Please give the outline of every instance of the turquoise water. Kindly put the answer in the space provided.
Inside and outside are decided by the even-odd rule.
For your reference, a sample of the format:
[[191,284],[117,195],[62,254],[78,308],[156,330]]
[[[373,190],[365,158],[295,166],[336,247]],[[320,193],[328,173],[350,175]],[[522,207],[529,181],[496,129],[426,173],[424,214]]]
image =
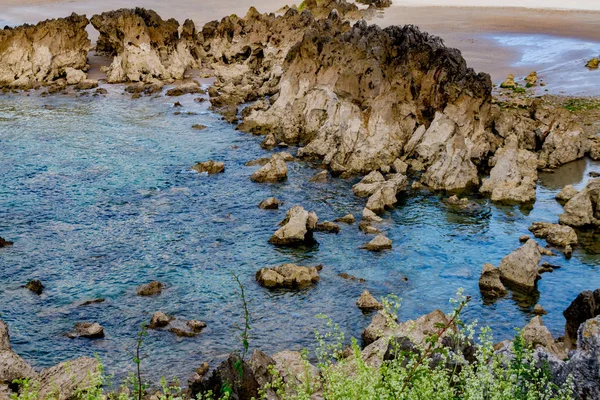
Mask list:
[[[147,339],[145,365],[148,376],[173,375],[186,379],[203,360],[215,364],[240,345],[234,325],[241,322],[241,309],[231,274],[239,274],[247,289],[253,320],[251,346],[270,352],[311,346],[314,329],[322,326],[317,313],[328,314],[348,334],[358,337],[372,316],[360,313],[354,302],[365,288],[378,297],[393,293],[403,299],[400,318],[413,318],[438,308],[450,311],[448,300],[461,287],[474,298],[465,315],[494,328],[497,340],[509,337],[531,317],[531,305],[519,305],[511,296],[487,306],[479,296],[478,279],[484,262],[495,263],[519,246],[518,239],[533,221],[555,221],[562,208],[552,198],[565,183],[583,183],[588,171],[598,167],[581,162],[570,165],[561,174],[543,176],[535,208],[526,210],[515,207],[496,208],[481,198],[475,211],[459,211],[446,206],[437,195],[409,192],[394,211],[386,214],[382,228],[394,242],[394,251],[374,255],[358,248],[370,239],[354,226],[343,225],[340,235],[316,234],[319,245],[309,249],[289,250],[276,248],[266,243],[289,207],[298,204],[317,212],[322,220],[332,220],[351,211],[358,217],[365,201],[354,197],[350,189],[355,180],[332,180],[328,185],[308,182],[318,170],[306,163],[290,163],[289,181],[279,184],[255,184],[248,179],[254,169],[243,163],[268,154],[259,147],[260,138],[238,132],[190,96],[178,98],[184,108],[173,109],[173,100],[162,97],[133,100],[121,94],[123,87],[111,86],[107,97],[92,97],[0,95],[0,236],[15,242],[13,247],[0,250],[0,314],[10,327],[14,350],[39,369],[70,358],[98,353],[110,371],[120,378],[132,369],[131,352],[140,324],[158,309],[181,318],[206,320],[208,327],[198,337],[181,339],[167,332],[151,331]],[[539,281],[540,303],[550,314],[543,319],[556,337],[565,329],[562,312],[581,290],[600,288],[599,258],[592,249],[579,249],[569,262],[561,256],[548,260],[563,267]],[[255,284],[254,275],[259,268],[287,262],[309,265],[324,264],[319,285],[299,292],[270,292]],[[78,321],[96,321],[105,327],[106,340],[70,340],[63,335]],[[213,177],[190,172],[193,163],[209,159],[225,161],[227,172]],[[135,295],[136,286],[152,280],[164,281],[168,287],[159,297],[141,298]],[[286,202],[280,211],[259,210],[258,202],[273,195]],[[22,288],[28,280],[40,278],[47,288],[41,298]],[[365,279],[367,283],[348,282],[336,276],[343,271]],[[105,303],[78,308],[81,302],[105,296]],[[200,123],[209,127],[204,131],[193,130],[190,126]]]

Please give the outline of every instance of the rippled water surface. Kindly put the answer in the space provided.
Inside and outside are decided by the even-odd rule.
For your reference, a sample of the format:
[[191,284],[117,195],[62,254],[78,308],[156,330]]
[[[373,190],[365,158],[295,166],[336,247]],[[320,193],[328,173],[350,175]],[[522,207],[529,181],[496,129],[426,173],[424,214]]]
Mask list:
[[[403,299],[400,318],[413,318],[438,308],[449,311],[448,299],[461,287],[474,298],[466,316],[494,327],[497,340],[511,337],[514,326],[523,326],[531,316],[531,304],[520,304],[510,296],[491,305],[482,304],[477,282],[484,262],[498,264],[501,258],[519,246],[518,239],[533,221],[556,221],[561,208],[552,198],[565,183],[580,183],[595,166],[580,162],[569,165],[559,175],[543,175],[536,206],[528,210],[512,207],[494,207],[481,198],[475,211],[460,211],[447,207],[437,195],[411,192],[404,197],[395,211],[386,214],[382,228],[394,242],[394,250],[376,255],[358,248],[370,239],[355,226],[343,225],[340,235],[317,235],[318,247],[296,250],[278,249],[266,243],[287,209],[296,203],[317,212],[322,220],[332,220],[351,211],[358,217],[365,201],[354,197],[350,189],[355,180],[334,180],[327,184],[309,183],[310,177],[318,171],[306,163],[290,163],[289,180],[281,184],[255,184],[248,179],[255,168],[243,166],[246,161],[267,155],[259,146],[260,138],[238,132],[189,96],[181,97],[183,115],[174,115],[173,99],[159,98],[134,100],[120,94],[123,88],[110,86],[108,97],[89,97],[0,95],[0,236],[16,242],[13,247],[0,250],[0,314],[9,323],[14,349],[39,369],[70,358],[97,353],[118,378],[132,368],[130,352],[140,325],[159,309],[177,317],[207,321],[209,327],[198,337],[181,339],[167,332],[150,331],[145,348],[147,374],[187,377],[204,360],[214,364],[240,345],[234,325],[243,317],[231,274],[239,274],[247,289],[253,316],[251,345],[267,352],[311,346],[314,329],[322,326],[315,315],[326,313],[348,333],[357,337],[372,317],[359,312],[354,302],[365,288],[378,297],[393,293]],[[543,319],[556,337],[564,330],[562,312],[580,291],[600,287],[599,258],[590,250],[579,249],[569,262],[561,256],[549,260],[564,267],[543,277],[539,284],[540,302],[550,314]],[[308,265],[324,264],[319,285],[300,292],[270,292],[256,285],[253,274],[260,268],[286,262]],[[106,339],[93,341],[68,339],[64,335],[78,321],[96,321],[105,327]],[[188,168],[196,162],[209,159],[225,161],[226,173],[215,176],[196,174]],[[155,279],[168,285],[162,295],[151,298],[136,297],[135,286]],[[259,210],[258,202],[273,195],[286,202],[280,211]],[[41,298],[22,288],[28,280],[40,278],[47,288]],[[343,271],[365,279],[366,283],[348,282],[336,276]],[[100,297],[106,302],[80,308],[79,303]],[[193,130],[190,126],[200,123],[209,127],[204,131]]]

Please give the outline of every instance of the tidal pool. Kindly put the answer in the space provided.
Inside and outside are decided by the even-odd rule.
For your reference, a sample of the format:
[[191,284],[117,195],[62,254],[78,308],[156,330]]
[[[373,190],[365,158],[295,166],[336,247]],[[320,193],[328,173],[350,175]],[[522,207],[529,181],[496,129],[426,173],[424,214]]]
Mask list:
[[[238,274],[246,288],[253,319],[251,345],[268,353],[314,346],[314,329],[324,327],[316,314],[325,314],[339,324],[346,335],[358,337],[371,320],[354,305],[364,288],[378,297],[394,294],[401,298],[400,319],[416,318],[437,308],[450,312],[449,299],[462,287],[473,299],[464,317],[492,327],[498,340],[512,337],[515,327],[523,327],[532,315],[532,304],[510,295],[494,304],[484,304],[479,294],[478,279],[484,262],[496,264],[515,248],[533,221],[556,221],[562,209],[553,197],[566,183],[582,186],[595,165],[582,161],[568,165],[555,175],[542,175],[534,208],[497,207],[479,198],[477,209],[464,212],[445,205],[440,195],[409,191],[394,211],[387,213],[381,227],[394,242],[393,251],[375,254],[358,249],[371,238],[359,232],[357,225],[343,225],[340,235],[315,234],[319,245],[308,249],[278,249],[267,242],[288,208],[296,204],[317,212],[321,220],[332,220],[351,211],[358,219],[365,202],[352,194],[351,187],[357,180],[332,179],[326,184],[308,182],[318,170],[312,163],[290,162],[289,181],[279,184],[255,184],[248,178],[257,167],[246,167],[243,163],[269,154],[258,146],[262,138],[239,132],[189,95],[175,99],[162,97],[131,100],[119,86],[108,86],[109,95],[96,97],[0,95],[0,235],[16,244],[0,251],[0,315],[9,325],[14,350],[39,369],[71,358],[97,354],[118,380],[134,368],[131,354],[140,325],[160,310],[180,318],[205,320],[209,326],[198,337],[182,339],[164,331],[151,331],[145,344],[144,368],[148,378],[179,376],[184,381],[203,360],[215,364],[241,346],[235,325],[242,322],[242,308],[231,273]],[[559,256],[547,260],[563,267],[539,281],[539,302],[549,313],[543,320],[557,338],[564,330],[562,312],[581,291],[600,287],[599,257],[592,247],[577,249],[571,261]],[[289,262],[306,265],[324,264],[319,285],[302,291],[268,291],[255,284],[254,275],[259,268]],[[96,321],[105,327],[105,340],[71,340],[64,336],[79,321]],[[226,173],[210,177],[189,171],[192,164],[210,159],[226,162]],[[136,297],[136,286],[155,279],[168,286],[161,296],[147,298]],[[258,202],[273,195],[286,203],[278,212],[258,209]],[[39,298],[22,287],[29,279],[41,279],[47,288]],[[366,279],[366,283],[346,281],[337,276],[341,271]],[[107,301],[82,308],[79,303],[101,297]],[[202,132],[191,128],[196,123],[209,127]],[[175,109],[172,102],[180,101],[184,107]]]

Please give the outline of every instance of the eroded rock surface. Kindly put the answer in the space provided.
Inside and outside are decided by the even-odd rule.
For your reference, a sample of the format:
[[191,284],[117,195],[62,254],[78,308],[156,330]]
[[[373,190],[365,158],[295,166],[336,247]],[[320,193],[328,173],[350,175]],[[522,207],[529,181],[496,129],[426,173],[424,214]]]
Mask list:
[[589,181],[586,187],[567,202],[564,207],[564,213],[560,215],[560,224],[576,227],[595,226],[600,226],[600,179],[594,179]]
[[285,159],[282,155],[277,153],[272,156],[270,160],[258,170],[251,175],[251,180],[255,182],[263,183],[268,182],[279,182],[283,181],[287,179],[287,175],[288,169]]
[[531,239],[525,243],[525,245],[503,258],[498,268],[501,276],[502,280],[526,290],[535,290],[536,283],[539,278],[538,267],[541,260],[541,256],[540,247],[536,241]]
[[271,268],[263,268],[256,273],[256,279],[260,285],[269,288],[302,288],[317,283],[320,279],[317,268],[315,267],[306,267],[293,264],[285,264]]
[[496,298],[504,296],[507,292],[504,285],[502,284],[500,276],[500,271],[491,264],[485,264],[483,268],[481,276],[479,281],[479,285],[481,292],[485,297],[490,298]]
[[0,87],[30,88],[42,84],[48,84],[60,78],[66,78],[70,72],[71,83],[78,83],[86,74],[82,71],[87,70],[87,57],[91,44],[85,28],[89,23],[87,17],[73,14],[69,17],[44,21],[34,25],[25,25],[14,28],[8,27],[0,31]]
[[548,223],[535,223],[528,229],[538,238],[545,239],[549,244],[561,247],[565,247],[570,245],[573,246],[578,244],[578,238],[574,229],[568,226]]
[[281,246],[294,246],[313,242],[313,233],[315,230],[318,223],[318,216],[313,212],[309,212],[300,206],[294,206],[287,212],[286,217],[281,223],[282,227],[276,231],[269,241],[270,243]]

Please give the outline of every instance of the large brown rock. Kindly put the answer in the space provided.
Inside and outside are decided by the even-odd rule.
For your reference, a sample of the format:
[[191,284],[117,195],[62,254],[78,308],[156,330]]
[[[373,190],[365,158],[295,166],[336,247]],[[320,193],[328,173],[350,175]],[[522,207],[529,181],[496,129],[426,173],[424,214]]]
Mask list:
[[563,343],[556,343],[547,327],[543,326],[542,316],[535,316],[530,322],[522,331],[523,338],[527,343],[531,344],[534,348],[540,346],[544,348],[559,359],[564,359],[568,357],[567,350]]
[[107,12],[93,16],[90,21],[100,34],[96,47],[97,52],[104,55],[114,57],[112,64],[104,69],[107,75],[107,81],[111,83],[128,82],[152,82],[156,80],[182,79],[186,70],[196,63],[195,24],[189,20],[183,25],[181,37],[179,33],[180,25],[176,20],[172,19],[165,21],[154,11],[141,8],[134,9],[123,9]]
[[549,244],[562,247],[578,245],[578,238],[574,229],[568,226],[548,223],[533,223],[529,230],[538,238],[545,239]]
[[594,179],[589,181],[585,188],[566,203],[564,207],[564,213],[560,215],[560,224],[576,227],[595,226],[600,226],[600,179]]
[[282,223],[282,227],[275,232],[268,242],[280,246],[295,246],[313,242],[313,233],[317,227],[318,219],[315,213],[306,211],[302,206],[294,206],[287,212],[286,217]]
[[260,285],[270,289],[277,288],[302,288],[317,283],[320,279],[317,268],[315,267],[306,267],[293,264],[285,264],[272,268],[263,268],[256,273],[256,279]]
[[540,247],[536,241],[532,239],[525,243],[525,245],[503,258],[498,268],[501,276],[502,280],[508,283],[530,291],[535,289],[537,280],[540,278],[538,271],[541,257]]
[[483,268],[481,276],[479,280],[479,284],[480,290],[483,296],[489,298],[496,298],[504,296],[507,292],[504,285],[502,283],[500,277],[500,271],[491,264],[485,264]]
[[276,153],[272,156],[270,160],[258,170],[251,175],[251,181],[262,183],[267,182],[278,182],[285,181],[287,177],[288,168],[285,159],[281,155]]
[[383,309],[382,304],[377,301],[371,294],[367,289],[361,295],[357,301],[358,308],[364,311],[368,311],[379,310]]
[[380,185],[367,201],[366,208],[376,213],[381,213],[388,209],[393,207],[397,202],[397,195],[402,191],[406,189],[408,185],[408,179],[405,175],[397,174],[390,179]]
[[577,333],[581,325],[586,321],[600,315],[600,289],[593,291],[585,291],[579,294],[577,297],[563,313],[566,320],[565,333],[565,342],[570,348],[574,348],[577,340]]
[[491,171],[489,179],[484,179],[480,191],[485,194],[490,194],[493,201],[504,202],[508,202],[525,203],[534,201],[536,197],[536,186],[538,177],[537,168],[538,160],[535,154],[527,150],[519,149],[519,142],[517,137],[513,135],[506,142],[505,146],[497,151],[492,161],[495,165]]
[[0,87],[7,86],[21,88],[26,88],[41,84],[48,84],[57,79],[65,77],[69,71],[71,75],[71,83],[80,83],[73,81],[75,74],[83,75],[87,65],[87,57],[91,44],[85,27],[89,24],[87,17],[73,14],[69,17],[44,21],[34,25],[25,25],[13,28],[8,27],[0,31]]
[[221,173],[225,172],[225,166],[223,162],[219,162],[210,160],[211,161],[201,162],[193,166],[192,169],[193,170],[200,173],[208,173],[209,175]]

